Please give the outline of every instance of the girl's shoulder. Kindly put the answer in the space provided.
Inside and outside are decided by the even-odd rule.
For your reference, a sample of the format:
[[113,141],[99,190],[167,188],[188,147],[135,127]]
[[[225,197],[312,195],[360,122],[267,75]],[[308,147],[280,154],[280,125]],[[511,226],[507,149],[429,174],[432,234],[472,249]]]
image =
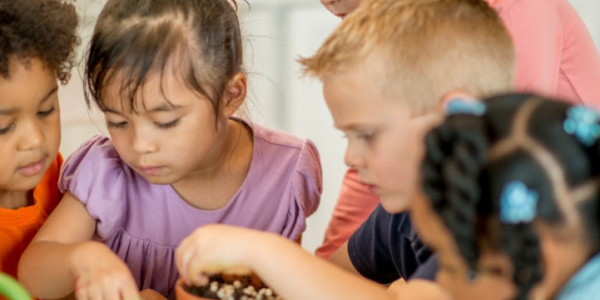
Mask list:
[[140,184],[139,176],[135,176],[135,172],[121,159],[110,139],[103,136],[95,136],[84,143],[65,160],[62,167],[58,184],[61,193],[69,192],[85,205],[88,212],[97,222],[96,234],[104,240],[112,236],[123,224],[126,212],[131,205],[128,196],[132,189]]
[[308,139],[301,138],[282,131],[255,124],[250,124],[254,137],[253,175],[259,178],[260,184],[273,185],[286,185],[290,187],[291,197],[298,206],[304,218],[309,216],[317,209],[322,191],[322,168],[319,153],[314,143]]
[[119,196],[126,191],[126,186],[133,183],[130,181],[136,177],[132,176],[134,171],[130,169],[128,165],[123,162],[109,138],[102,136],[95,136],[84,143],[65,160],[62,166],[58,183],[61,193],[68,191],[85,204],[96,199],[106,199],[110,196]]
[[280,130],[275,129],[256,124],[250,124],[254,137],[254,147],[255,159],[268,158],[268,160],[280,166],[285,166],[290,170],[294,170],[301,173],[306,172],[313,173],[313,175],[319,174],[318,179],[320,182],[321,165],[319,153],[317,147],[311,140],[298,137]]
[[[73,179],[73,176],[86,175],[82,177],[92,178],[96,179],[100,177],[111,176],[116,176],[123,172],[131,172],[130,168],[123,162],[116,150],[112,142],[108,137],[102,136],[95,136],[85,142],[64,161],[59,182],[64,183],[66,180]],[[65,187],[61,185],[61,190],[63,193]]]
[[297,151],[303,148],[305,143],[312,143],[310,140],[301,138],[277,129],[272,128],[268,127],[258,124],[244,121],[252,130],[254,137],[255,143],[259,142],[259,146],[264,147],[279,147],[281,151]]

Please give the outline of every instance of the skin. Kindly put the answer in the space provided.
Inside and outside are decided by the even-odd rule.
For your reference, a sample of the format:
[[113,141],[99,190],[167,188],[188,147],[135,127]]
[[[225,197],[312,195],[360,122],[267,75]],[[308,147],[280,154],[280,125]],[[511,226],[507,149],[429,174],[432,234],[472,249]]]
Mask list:
[[321,4],[334,15],[343,19],[347,15],[356,9],[362,2],[362,0],[320,0]]
[[58,98],[58,84],[54,70],[48,69],[40,59],[33,58],[26,64],[17,60],[11,60],[9,67],[10,73],[9,78],[0,77],[0,146],[0,156],[3,162],[0,171],[0,208],[11,209],[16,209],[34,204],[30,191],[38,185],[46,172],[57,156],[61,138],[60,125],[60,110]]
[[[253,144],[250,130],[240,123],[229,119],[244,101],[247,87],[245,74],[237,74],[229,82],[224,93],[222,109],[216,117],[208,99],[190,90],[175,75],[175,66],[171,65],[163,78],[156,74],[150,77],[135,99],[136,112],[123,103],[128,103],[119,92],[121,88],[117,85],[108,85],[105,116],[111,137],[116,149],[125,162],[146,179],[154,184],[170,184],[183,200],[196,207],[209,210],[223,207],[242,184],[248,171],[252,157]],[[90,216],[82,202],[70,193],[66,193],[60,204],[44,225],[24,254],[19,266],[19,278],[34,297],[52,299],[60,298],[74,292],[78,300],[132,300],[140,297],[137,286],[127,266],[106,245],[92,241],[96,226],[96,220]],[[152,290],[145,290],[142,295],[156,300],[160,295]]]

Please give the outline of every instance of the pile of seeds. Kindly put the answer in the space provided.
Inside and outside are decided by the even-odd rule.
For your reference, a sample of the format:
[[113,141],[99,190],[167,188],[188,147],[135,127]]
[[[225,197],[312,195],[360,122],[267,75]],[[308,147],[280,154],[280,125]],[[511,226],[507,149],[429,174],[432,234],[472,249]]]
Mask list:
[[198,286],[188,287],[186,290],[190,293],[197,296],[211,299],[230,300],[282,300],[271,289],[266,286],[255,276],[242,276],[220,275],[217,275],[210,277],[208,286]]

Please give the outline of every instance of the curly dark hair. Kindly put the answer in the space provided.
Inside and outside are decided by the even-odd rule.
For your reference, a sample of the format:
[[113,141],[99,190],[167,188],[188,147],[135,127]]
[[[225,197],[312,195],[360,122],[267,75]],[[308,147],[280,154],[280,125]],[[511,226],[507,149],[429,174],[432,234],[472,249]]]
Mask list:
[[30,58],[39,58],[48,67],[55,70],[57,77],[63,84],[67,83],[70,77],[70,72],[75,63],[75,48],[80,42],[76,29],[79,22],[75,6],[69,2],[58,0],[28,0],[10,1],[0,1],[0,75],[4,78],[10,78],[10,60],[15,58],[27,65]]
[[590,257],[600,251],[600,157],[600,143],[597,139],[592,145],[584,145],[577,138],[565,132],[564,125],[569,109],[574,106],[567,103],[524,94],[514,94],[495,97],[485,101],[487,109],[485,114],[481,116],[463,114],[450,116],[439,126],[431,131],[426,138],[427,151],[422,166],[422,185],[433,207],[453,234],[459,250],[472,270],[476,271],[481,247],[484,243],[509,256],[514,268],[513,280],[519,288],[518,299],[526,299],[530,291],[543,277],[539,238],[531,222],[506,223],[499,220],[501,195],[507,184],[516,180],[521,182],[538,194],[536,219],[552,226],[572,224],[574,218],[581,222],[590,245]]
[[153,74],[166,75],[169,62],[178,64],[177,73],[188,87],[211,101],[216,116],[222,106],[221,100],[227,84],[232,77],[243,70],[242,40],[239,22],[236,12],[237,2],[233,0],[108,0],[99,16],[91,41],[87,59],[85,77],[85,93],[88,106],[92,99],[102,111],[105,107],[103,89],[120,75],[125,79],[121,87],[129,96],[123,106],[136,111],[135,96],[139,88],[143,87],[148,77]]

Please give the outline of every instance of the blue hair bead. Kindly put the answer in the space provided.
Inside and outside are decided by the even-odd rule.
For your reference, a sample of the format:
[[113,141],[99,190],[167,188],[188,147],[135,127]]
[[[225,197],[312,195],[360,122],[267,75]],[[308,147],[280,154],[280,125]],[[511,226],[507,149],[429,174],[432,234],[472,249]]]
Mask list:
[[563,126],[565,131],[569,134],[574,136],[584,145],[590,147],[600,136],[600,114],[596,111],[590,108],[582,106],[572,106],[567,113],[567,118],[564,122]]
[[512,181],[506,185],[502,193],[500,201],[500,218],[503,223],[508,224],[529,223],[536,217],[537,213],[538,194],[533,190],[529,189],[522,181]]
[[448,115],[452,115],[463,114],[480,116],[484,114],[486,110],[486,106],[483,102],[475,101],[467,101],[463,99],[454,99],[449,101],[446,107],[446,111]]

